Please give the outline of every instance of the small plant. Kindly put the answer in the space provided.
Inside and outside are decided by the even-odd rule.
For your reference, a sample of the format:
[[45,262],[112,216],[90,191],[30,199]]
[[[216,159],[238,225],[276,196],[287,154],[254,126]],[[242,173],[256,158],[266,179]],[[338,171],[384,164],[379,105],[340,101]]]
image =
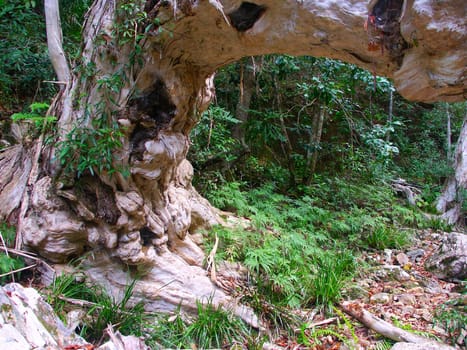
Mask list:
[[63,319],[71,307],[68,299],[85,300],[84,304],[87,309],[85,323],[81,329],[80,335],[91,341],[98,343],[103,340],[104,331],[109,324],[113,325],[115,329],[126,335],[142,336],[145,323],[144,305],[140,302],[130,307],[129,302],[132,295],[136,280],[127,286],[120,301],[108,295],[101,287],[94,285],[90,286],[83,280],[78,281],[76,275],[64,274],[57,277],[52,285],[47,292],[47,301],[52,305],[59,316]]
[[331,308],[334,303],[338,301],[341,296],[341,291],[347,279],[351,276],[355,269],[356,265],[353,255],[349,252],[342,252],[338,253],[334,252],[326,252],[316,258],[316,263],[317,269],[314,276],[307,287],[309,295],[309,301],[314,301],[316,304]]
[[34,103],[29,106],[31,112],[27,113],[16,113],[11,115],[11,119],[15,122],[23,121],[25,122],[29,122],[34,124],[34,129],[35,136],[47,130],[51,124],[52,124],[56,121],[56,117],[52,116],[47,116],[46,113],[50,105],[46,103]]
[[82,281],[78,282],[78,276],[71,274],[62,274],[54,278],[53,282],[45,292],[47,302],[52,305],[55,311],[60,318],[64,320],[67,312],[69,311],[70,305],[66,300],[67,298],[85,300],[94,303],[97,301],[96,291],[92,288]]
[[[467,346],[467,338],[465,335],[467,331],[467,307],[465,304],[465,292],[464,295],[464,302],[461,300],[455,300],[449,301],[439,307],[436,311],[434,318],[434,324],[439,325],[445,329],[448,333],[451,340],[453,344],[457,341],[459,345],[464,344],[462,345]],[[459,339],[462,333],[464,335],[463,339]],[[464,291],[467,292],[467,287]]]
[[383,225],[379,225],[367,234],[366,238],[364,236],[364,241],[369,247],[374,248],[379,250],[383,250],[387,248],[401,248],[405,246],[409,243],[409,238],[407,232],[403,232],[397,229],[387,226]]
[[20,272],[15,273],[13,272],[20,269],[25,266],[24,261],[21,257],[12,256],[8,252],[8,248],[14,246],[15,242],[16,232],[14,227],[10,226],[5,223],[0,223],[0,245],[1,243],[0,252],[0,283],[7,283],[15,280],[15,276],[19,278]]
[[187,337],[186,333],[188,324],[184,318],[183,318],[179,307],[175,314],[170,316],[166,315],[156,317],[155,324],[148,328],[150,336],[146,340],[146,344],[152,348],[157,348],[161,345],[165,348],[188,348],[195,342]]
[[208,198],[213,205],[224,210],[233,211],[237,212],[240,215],[244,215],[249,212],[249,207],[247,199],[243,193],[240,188],[242,184],[238,182],[231,182],[219,187],[208,194]]
[[120,301],[109,295],[98,287],[96,295],[97,298],[96,305],[88,311],[88,315],[91,316],[91,321],[84,328],[83,336],[87,339],[98,341],[102,340],[102,336],[107,325],[111,324],[124,335],[142,336],[145,323],[144,306],[142,301],[131,306],[129,302],[132,295],[136,280],[135,280],[127,286],[124,291],[123,296]]
[[230,313],[218,306],[219,307],[214,306],[211,298],[205,303],[197,301],[197,318],[187,327],[185,335],[190,339],[194,339],[200,348],[206,349],[211,348],[221,348],[227,344],[231,344],[234,340],[243,342],[245,336],[248,332],[246,325],[240,320]]
[[121,140],[123,136],[122,131],[117,127],[113,128],[104,126],[98,129],[75,127],[71,132],[66,135],[66,139],[59,144],[59,157],[61,164],[64,168],[65,173],[72,173],[76,172],[76,176],[79,177],[87,171],[92,175],[106,171],[110,174],[120,170],[115,167],[113,163],[114,159],[113,152],[122,146]]

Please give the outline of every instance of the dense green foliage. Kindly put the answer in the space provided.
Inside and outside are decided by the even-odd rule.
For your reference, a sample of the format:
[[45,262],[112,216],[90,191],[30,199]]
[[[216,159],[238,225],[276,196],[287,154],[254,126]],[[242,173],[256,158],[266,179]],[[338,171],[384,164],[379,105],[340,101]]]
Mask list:
[[[269,56],[246,59],[221,70],[217,77],[217,104],[207,111],[191,134],[193,145],[189,155],[196,171],[195,185],[215,206],[245,218],[247,222],[237,228],[216,227],[206,234],[206,252],[210,251],[216,236],[220,241],[215,259],[242,262],[251,271],[250,287],[239,292],[243,302],[249,304],[271,328],[291,330],[301,326],[302,321],[290,310],[318,305],[328,310],[342,298],[342,293],[362,268],[365,252],[408,247],[415,230],[428,228],[449,230],[442,221],[427,216],[424,211],[433,212],[433,204],[447,176],[452,173],[446,140],[447,108],[451,114],[452,140],[455,145],[465,110],[465,103],[432,105],[408,103],[395,92],[389,80],[375,76],[354,66],[329,60],[308,57]],[[412,207],[394,191],[390,182],[402,177],[421,191]],[[240,77],[246,69],[255,69],[255,85],[242,85]],[[343,338],[330,329],[328,334],[303,333],[302,343],[327,335]],[[248,106],[239,104],[240,92],[252,88],[252,98]],[[238,109],[247,109],[247,120]]]
[[[56,92],[56,86],[45,81],[51,81],[55,80],[53,69],[48,56],[44,15],[43,10],[43,1],[7,0],[0,0],[0,62],[1,66],[0,73],[0,111],[20,110],[33,102],[50,100]],[[83,18],[91,2],[90,0],[60,0],[62,20],[62,27],[64,34],[64,46],[71,60],[75,60],[78,56]]]

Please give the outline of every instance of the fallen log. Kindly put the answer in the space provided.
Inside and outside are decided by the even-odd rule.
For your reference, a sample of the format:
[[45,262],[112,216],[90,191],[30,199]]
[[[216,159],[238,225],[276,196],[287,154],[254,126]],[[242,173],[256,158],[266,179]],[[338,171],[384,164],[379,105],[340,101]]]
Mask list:
[[436,342],[431,339],[406,331],[395,326],[390,323],[379,318],[364,309],[360,304],[348,302],[345,302],[340,305],[343,311],[357,320],[366,327],[385,337],[398,342],[421,344],[436,344],[436,349],[445,350],[454,349],[454,348],[444,344]]

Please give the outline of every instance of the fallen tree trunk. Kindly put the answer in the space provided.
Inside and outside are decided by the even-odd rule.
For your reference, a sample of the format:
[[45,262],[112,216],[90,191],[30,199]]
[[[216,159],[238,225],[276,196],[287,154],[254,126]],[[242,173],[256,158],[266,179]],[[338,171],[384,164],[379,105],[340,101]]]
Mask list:
[[364,309],[361,305],[354,303],[342,303],[341,308],[348,314],[356,319],[366,327],[387,338],[397,342],[401,342],[423,344],[435,343],[437,349],[453,350],[452,347],[439,343],[437,343],[430,339],[401,329],[375,316]]

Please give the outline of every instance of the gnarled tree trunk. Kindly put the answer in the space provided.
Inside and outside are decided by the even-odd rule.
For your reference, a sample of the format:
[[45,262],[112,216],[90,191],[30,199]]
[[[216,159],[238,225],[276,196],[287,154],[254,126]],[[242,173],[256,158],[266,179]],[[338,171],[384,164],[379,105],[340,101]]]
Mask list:
[[[220,222],[216,212],[191,186],[192,168],[185,158],[189,145],[189,132],[213,96],[213,75],[218,68],[246,56],[274,53],[322,56],[341,59],[393,78],[400,93],[413,100],[460,100],[464,92],[463,77],[465,66],[462,60],[465,51],[464,0],[452,0],[443,2],[419,0],[373,1],[368,12],[366,1],[258,0],[243,2],[236,0],[192,0],[140,1],[96,0],[88,15],[84,30],[82,59],[65,90],[55,99],[51,113],[58,117],[56,143],[42,149],[37,175],[30,176],[35,143],[27,142],[1,153],[0,202],[9,204],[0,208],[0,217],[13,221],[22,216],[21,233],[24,245],[54,262],[63,263],[77,257],[84,257],[90,276],[113,291],[117,291],[132,278],[139,277],[135,290],[138,297],[146,299],[147,310],[173,310],[181,303],[184,307],[195,308],[195,300],[212,297],[215,304],[231,304],[235,311],[250,323],[256,323],[250,311],[237,305],[210,281],[202,267],[204,257],[196,230]],[[368,32],[363,27],[369,11]]]

